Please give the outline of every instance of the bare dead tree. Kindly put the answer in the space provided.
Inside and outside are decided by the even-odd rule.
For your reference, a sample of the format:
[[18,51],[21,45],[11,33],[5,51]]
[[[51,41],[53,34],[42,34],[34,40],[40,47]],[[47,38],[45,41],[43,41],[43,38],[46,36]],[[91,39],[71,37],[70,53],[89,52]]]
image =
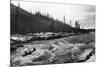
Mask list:
[[16,24],[15,22],[15,27],[16,29],[15,30],[17,33],[18,29],[18,25],[19,15],[19,11],[20,5],[18,0],[18,6],[16,8],[16,13],[15,20]]
[[66,26],[65,28],[66,25],[65,24],[66,20],[65,22],[65,16],[63,16],[64,27],[63,28],[63,32],[65,32],[66,28],[65,30]]
[[70,25],[71,27],[71,22],[72,22],[70,19]]
[[77,21],[75,21],[75,27],[80,29],[80,27],[79,20]]

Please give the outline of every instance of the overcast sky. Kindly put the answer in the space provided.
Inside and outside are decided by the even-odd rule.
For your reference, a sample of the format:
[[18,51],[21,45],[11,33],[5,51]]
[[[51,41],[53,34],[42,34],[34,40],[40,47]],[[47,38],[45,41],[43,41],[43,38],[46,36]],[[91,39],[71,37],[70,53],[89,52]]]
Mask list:
[[[72,20],[72,26],[74,26],[75,22],[75,20],[79,20],[80,25],[81,23],[81,28],[83,25],[83,28],[95,28],[95,6],[91,5],[82,5],[68,4],[60,4],[48,3],[44,3],[40,2],[42,3],[38,2],[25,2],[19,1],[20,5],[20,7],[28,11],[32,11],[34,13],[38,11],[39,11],[43,14],[47,14],[47,13],[51,16],[56,19],[58,19],[62,21],[63,21],[63,17],[64,15],[66,19],[66,23],[69,24],[69,21]],[[13,1],[11,2],[15,5],[18,5],[18,2],[17,1]]]

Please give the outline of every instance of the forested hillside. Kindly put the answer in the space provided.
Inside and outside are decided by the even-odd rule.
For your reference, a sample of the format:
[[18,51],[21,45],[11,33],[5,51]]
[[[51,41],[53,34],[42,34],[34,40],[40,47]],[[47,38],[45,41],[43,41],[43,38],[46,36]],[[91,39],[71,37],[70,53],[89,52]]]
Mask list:
[[65,24],[62,22],[58,20],[56,20],[51,17],[44,15],[43,15],[39,12],[38,12],[35,14],[30,13],[19,7],[15,6],[11,4],[11,34],[17,34],[15,33],[20,34],[32,33],[41,32],[62,32],[69,31],[73,28],[72,27],[66,24]]

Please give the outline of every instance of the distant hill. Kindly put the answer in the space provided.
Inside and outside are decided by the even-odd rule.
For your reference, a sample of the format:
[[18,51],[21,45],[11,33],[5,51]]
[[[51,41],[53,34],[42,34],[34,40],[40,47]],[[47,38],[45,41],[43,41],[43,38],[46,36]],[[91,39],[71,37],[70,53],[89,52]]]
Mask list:
[[71,29],[72,29],[72,27],[66,24],[65,24],[62,22],[58,20],[55,20],[52,18],[51,17],[42,15],[40,12],[35,13],[37,14],[32,14],[28,12],[23,9],[16,6],[12,4],[11,5],[10,10],[11,8],[11,15],[10,13],[11,17],[11,20],[10,18],[11,22],[11,29],[10,27],[11,31],[11,34],[17,34],[15,33],[20,34],[34,33],[39,32],[60,32],[67,31]]
[[11,29],[11,34],[23,34],[32,33],[47,32],[66,32],[71,33],[69,32],[80,33],[85,33],[93,31],[95,31],[95,29],[80,29],[74,28],[67,24],[64,24],[62,21],[56,20],[51,17],[47,15],[48,16],[44,15],[43,15],[39,12],[38,12],[34,14],[28,12],[23,9],[12,4],[11,3],[11,8],[10,6],[11,14],[10,12],[11,19],[10,17],[11,25],[10,23],[11,26],[10,31]]

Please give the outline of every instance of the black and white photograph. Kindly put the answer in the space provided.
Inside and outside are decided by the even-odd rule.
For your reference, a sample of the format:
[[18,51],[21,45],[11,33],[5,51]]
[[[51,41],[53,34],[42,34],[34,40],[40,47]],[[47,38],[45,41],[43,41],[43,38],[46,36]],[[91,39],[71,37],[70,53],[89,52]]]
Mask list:
[[97,6],[93,5],[89,5],[69,3],[46,2],[25,0],[10,0],[10,67],[27,66],[43,65],[58,64],[78,63],[89,62],[95,62],[95,29],[96,31],[95,24],[96,24],[95,19],[96,19],[95,16],[96,13],[95,8]]

